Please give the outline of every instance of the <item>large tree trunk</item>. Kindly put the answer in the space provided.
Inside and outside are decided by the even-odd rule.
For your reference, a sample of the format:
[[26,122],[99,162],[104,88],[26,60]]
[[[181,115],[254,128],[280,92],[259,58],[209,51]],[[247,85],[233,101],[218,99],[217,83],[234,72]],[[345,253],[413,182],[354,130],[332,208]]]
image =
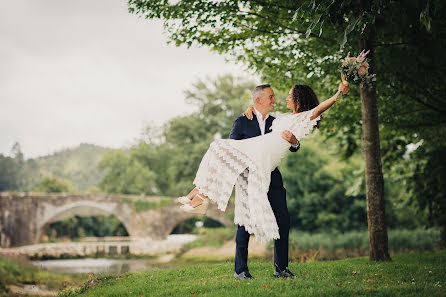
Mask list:
[[[378,112],[376,86],[374,82],[372,87],[368,89],[363,87],[360,88],[360,93],[362,106],[363,147],[365,159],[366,191],[369,238],[369,250],[370,260],[375,261],[391,261],[388,249],[388,239],[385,215],[384,190],[384,183],[382,171],[378,118]],[[370,59],[370,73],[374,73],[374,38],[373,33],[366,35],[361,35],[360,40],[361,49],[369,50],[368,58]]]

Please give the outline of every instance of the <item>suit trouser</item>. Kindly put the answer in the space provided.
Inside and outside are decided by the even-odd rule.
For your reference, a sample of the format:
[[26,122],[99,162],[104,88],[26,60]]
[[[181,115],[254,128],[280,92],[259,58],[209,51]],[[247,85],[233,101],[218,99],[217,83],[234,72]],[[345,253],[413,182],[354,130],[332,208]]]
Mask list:
[[[270,187],[268,194],[268,198],[279,228],[280,239],[274,241],[274,260],[275,266],[278,266],[280,270],[284,270],[288,265],[289,230],[290,228],[290,219],[286,203],[286,191],[283,187],[277,188]],[[248,272],[249,270],[247,265],[248,251],[248,246],[250,235],[245,229],[244,226],[239,225],[237,230],[236,237],[235,272],[238,274],[244,271]]]

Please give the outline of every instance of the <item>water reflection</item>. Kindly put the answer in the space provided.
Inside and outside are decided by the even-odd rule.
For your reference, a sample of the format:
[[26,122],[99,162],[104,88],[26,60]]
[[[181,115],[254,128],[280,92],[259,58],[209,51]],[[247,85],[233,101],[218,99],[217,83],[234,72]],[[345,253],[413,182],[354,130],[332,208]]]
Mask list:
[[153,265],[153,260],[147,259],[110,259],[100,258],[96,259],[88,258],[83,259],[75,259],[55,260],[33,261],[34,265],[51,272],[56,273],[83,273],[106,274],[113,274],[131,272],[135,272],[154,269],[157,267]]

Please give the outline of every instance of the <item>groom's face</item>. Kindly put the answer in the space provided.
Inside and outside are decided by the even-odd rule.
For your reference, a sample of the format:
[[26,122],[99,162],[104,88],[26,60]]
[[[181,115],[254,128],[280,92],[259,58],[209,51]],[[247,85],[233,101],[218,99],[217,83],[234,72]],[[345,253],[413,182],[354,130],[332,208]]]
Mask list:
[[259,97],[259,103],[266,112],[270,112],[274,110],[274,107],[276,100],[273,89],[271,88],[265,88]]

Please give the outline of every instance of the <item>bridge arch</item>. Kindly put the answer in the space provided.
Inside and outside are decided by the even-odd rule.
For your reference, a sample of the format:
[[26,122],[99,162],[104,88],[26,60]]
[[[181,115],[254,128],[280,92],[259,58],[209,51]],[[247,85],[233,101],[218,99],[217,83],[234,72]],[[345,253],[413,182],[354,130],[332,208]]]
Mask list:
[[85,217],[90,216],[103,216],[114,215],[123,225],[130,237],[132,234],[132,226],[124,216],[118,211],[116,211],[117,203],[110,202],[112,203],[97,202],[85,200],[78,201],[56,207],[47,205],[45,206],[46,210],[42,211],[43,218],[39,222],[37,229],[36,236],[34,239],[34,243],[38,243],[46,229],[53,223],[70,217],[77,216]]
[[[20,246],[36,243],[41,237],[44,230],[49,224],[74,215],[84,216],[95,215],[114,215],[123,225],[131,237],[138,238],[151,238],[155,240],[162,240],[170,234],[175,226],[194,215],[183,212],[175,200],[165,197],[156,197],[113,194],[100,194],[40,193],[16,193],[0,192],[0,227],[1,239],[0,246],[4,248]],[[212,204],[205,215],[227,226],[233,225],[232,220],[224,213],[217,209],[216,204]],[[136,207],[142,203],[144,207]]]
[[[166,227],[165,232],[163,235],[165,237],[172,233],[176,226],[194,217],[196,215],[190,215],[186,216],[178,217],[177,219],[170,222],[169,226]],[[206,217],[218,222],[222,225],[226,227],[228,227],[233,224],[231,221],[229,221],[223,217],[222,216],[206,215]]]

